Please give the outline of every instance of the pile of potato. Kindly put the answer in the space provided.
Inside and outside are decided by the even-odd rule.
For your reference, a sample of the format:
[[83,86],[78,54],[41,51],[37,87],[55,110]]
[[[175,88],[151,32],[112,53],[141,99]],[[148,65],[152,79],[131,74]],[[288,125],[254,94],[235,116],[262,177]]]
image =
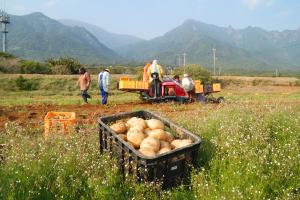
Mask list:
[[158,154],[166,153],[174,149],[186,146],[192,144],[192,139],[177,139],[170,133],[164,130],[164,123],[159,120],[154,119],[145,120],[141,118],[133,117],[126,121],[119,121],[116,123],[111,125],[110,127],[114,132],[118,134],[118,136],[128,143],[136,149],[138,149],[140,153],[146,156],[152,157]]

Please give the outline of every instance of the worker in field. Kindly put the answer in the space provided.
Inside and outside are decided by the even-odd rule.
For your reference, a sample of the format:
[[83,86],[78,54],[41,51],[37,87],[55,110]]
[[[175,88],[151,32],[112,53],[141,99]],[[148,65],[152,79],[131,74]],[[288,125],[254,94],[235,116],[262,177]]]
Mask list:
[[184,89],[188,94],[190,100],[192,99],[192,95],[194,91],[195,87],[194,81],[192,79],[189,75],[190,74],[184,74],[184,78],[182,80],[182,86]]
[[81,92],[81,95],[83,99],[84,103],[88,103],[87,99],[92,97],[88,94],[88,90],[90,86],[91,82],[91,77],[89,73],[88,73],[84,67],[81,67],[79,70],[79,75],[78,84],[80,88]]
[[147,73],[148,72],[148,68],[152,65],[151,64],[149,61],[145,66],[144,68],[143,75],[143,81],[148,82],[149,81],[149,77]]
[[155,97],[160,97],[161,95],[161,83],[163,79],[162,79],[164,75],[164,71],[162,67],[158,64],[157,60],[153,60],[152,64],[150,66],[147,71],[148,77],[149,77],[150,87],[150,95],[154,96]]
[[180,79],[178,75],[174,75],[173,79],[175,82],[180,84]]
[[102,99],[101,101],[102,105],[106,105],[107,103],[109,89],[110,81],[110,69],[106,68],[105,70],[99,73],[98,78],[98,83],[100,91],[100,96],[101,94]]
[[148,77],[149,77],[150,87],[150,96],[159,97],[161,96],[161,83],[163,79],[164,73],[163,68],[158,64],[157,60],[153,60],[152,64],[150,66],[147,71]]

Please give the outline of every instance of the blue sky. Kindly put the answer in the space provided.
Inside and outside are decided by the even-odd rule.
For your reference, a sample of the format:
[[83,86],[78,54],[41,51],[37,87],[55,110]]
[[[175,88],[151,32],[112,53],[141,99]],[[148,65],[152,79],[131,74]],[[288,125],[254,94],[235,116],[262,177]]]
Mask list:
[[275,30],[296,29],[300,28],[300,0],[0,0],[1,9],[5,6],[7,13],[18,15],[22,15],[39,11],[54,19],[75,19],[97,25],[111,32],[129,34],[148,39],[161,35],[184,22],[187,19],[194,19],[206,23],[221,26],[231,26],[235,28],[244,28],[248,26],[257,26],[269,30]]

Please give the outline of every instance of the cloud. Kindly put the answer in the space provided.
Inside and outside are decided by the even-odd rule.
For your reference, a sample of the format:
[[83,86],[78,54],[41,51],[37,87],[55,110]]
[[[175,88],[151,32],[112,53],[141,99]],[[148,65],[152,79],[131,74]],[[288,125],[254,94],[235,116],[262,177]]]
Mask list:
[[244,4],[249,8],[247,9],[253,10],[260,6],[264,6],[268,7],[273,5],[274,1],[275,0],[243,0]]

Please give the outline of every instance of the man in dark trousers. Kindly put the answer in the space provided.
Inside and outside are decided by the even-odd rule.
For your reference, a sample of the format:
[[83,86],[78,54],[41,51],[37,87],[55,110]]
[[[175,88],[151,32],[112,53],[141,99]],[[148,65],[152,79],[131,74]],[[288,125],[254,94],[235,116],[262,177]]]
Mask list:
[[102,105],[108,104],[107,103],[108,93],[109,89],[110,79],[110,70],[108,68],[103,71],[99,73],[98,77],[98,81],[101,97],[102,95],[102,102],[101,100]]
[[79,75],[78,84],[80,88],[81,92],[81,95],[83,99],[84,103],[88,103],[87,99],[92,97],[88,94],[88,90],[90,86],[91,82],[91,78],[89,73],[88,73],[84,67],[81,67],[79,70]]

